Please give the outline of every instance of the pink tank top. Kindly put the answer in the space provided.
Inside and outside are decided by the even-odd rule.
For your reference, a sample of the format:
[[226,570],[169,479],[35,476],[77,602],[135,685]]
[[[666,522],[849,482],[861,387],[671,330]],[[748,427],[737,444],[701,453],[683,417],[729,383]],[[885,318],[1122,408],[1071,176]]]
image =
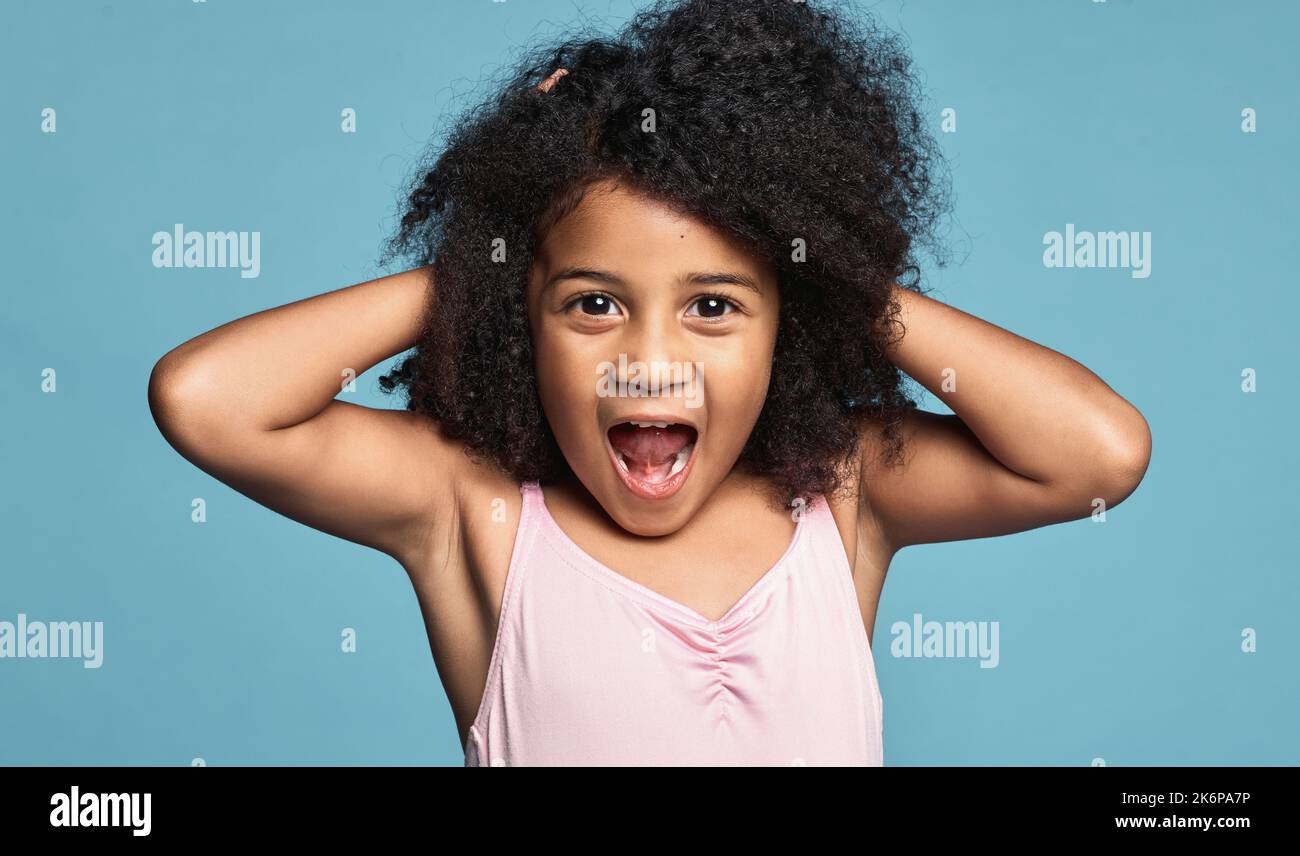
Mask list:
[[783,557],[720,618],[715,621],[610,569],[586,553],[562,531],[551,516],[536,481],[520,484],[523,500],[484,695],[468,734],[464,766],[586,765],[765,765],[882,765],[882,704],[870,643],[859,613],[848,561],[834,520],[822,496],[799,512],[795,533]]

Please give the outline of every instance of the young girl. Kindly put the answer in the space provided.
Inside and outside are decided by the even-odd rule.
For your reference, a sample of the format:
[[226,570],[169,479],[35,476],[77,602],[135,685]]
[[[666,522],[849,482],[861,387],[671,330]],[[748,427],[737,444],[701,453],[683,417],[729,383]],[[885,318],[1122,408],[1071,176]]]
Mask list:
[[[1147,468],[1151,436],[1141,414],[1080,363],[921,294],[914,255],[941,211],[935,148],[919,112],[905,54],[891,38],[806,2],[697,0],[658,6],[638,16],[618,38],[568,42],[524,60],[498,94],[466,115],[413,190],[389,253],[411,256],[413,269],[241,318],[182,344],[159,361],[149,383],[151,409],[168,442],[197,466],[262,504],[308,525],[391,554],[410,574],[469,765],[586,764],[882,764],[882,706],[869,640],[891,556],[906,545],[1005,534],[1089,516],[1098,500],[1112,507],[1133,492]],[[342,381],[414,347],[382,386],[409,392],[407,410],[371,409],[336,399]],[[903,371],[956,413],[921,412],[903,391]]]

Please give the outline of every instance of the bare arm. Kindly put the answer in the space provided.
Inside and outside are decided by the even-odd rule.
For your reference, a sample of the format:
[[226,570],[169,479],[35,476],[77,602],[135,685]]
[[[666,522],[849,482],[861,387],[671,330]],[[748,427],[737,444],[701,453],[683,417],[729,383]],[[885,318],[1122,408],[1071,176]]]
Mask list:
[[405,411],[368,408],[336,399],[349,368],[357,377],[379,362],[414,346],[431,286],[429,269],[420,268],[300,300],[229,322],[178,346],[157,363],[149,380],[149,404],[159,429],[179,453],[204,471],[260,503],[304,524],[390,554],[408,566],[424,551],[436,525],[454,513],[449,483],[462,458],[458,446],[442,439],[430,420]]
[[1151,450],[1150,430],[1141,413],[1083,365],[1061,354],[923,295],[895,287],[907,333],[887,354],[892,362],[949,406],[955,415],[910,411],[903,428],[908,444],[903,463],[889,468],[876,461],[878,434],[870,430],[862,459],[862,489],[877,526],[893,551],[910,544],[988,537],[1089,516],[1098,497],[1110,508],[1130,496],[1145,474]]

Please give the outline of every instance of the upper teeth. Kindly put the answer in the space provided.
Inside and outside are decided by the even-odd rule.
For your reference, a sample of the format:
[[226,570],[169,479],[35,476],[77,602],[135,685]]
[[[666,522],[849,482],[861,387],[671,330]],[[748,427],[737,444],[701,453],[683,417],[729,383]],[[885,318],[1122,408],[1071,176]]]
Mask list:
[[665,422],[644,422],[632,421],[631,424],[638,427],[646,428],[650,427],[661,428],[666,428],[671,423]]

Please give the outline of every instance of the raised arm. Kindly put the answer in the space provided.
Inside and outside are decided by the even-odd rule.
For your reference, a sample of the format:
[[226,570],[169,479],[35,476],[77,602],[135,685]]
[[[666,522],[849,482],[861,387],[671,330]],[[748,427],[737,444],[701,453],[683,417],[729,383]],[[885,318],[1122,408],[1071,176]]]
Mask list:
[[185,342],[158,360],[148,383],[149,404],[159,429],[175,449],[196,466],[261,504],[311,527],[384,551],[408,567],[425,553],[440,524],[453,515],[452,476],[464,460],[458,445],[442,439],[432,421],[406,411],[369,408],[336,399],[351,371],[355,376],[414,345],[432,285],[429,268],[420,268],[311,297],[235,320]]
[[913,544],[1001,535],[1090,516],[1098,498],[1111,508],[1130,496],[1145,474],[1151,452],[1151,431],[1140,412],[1084,366],[1061,354],[938,301],[895,286],[906,334],[887,354],[892,362],[949,406],[955,415],[909,410],[903,427],[907,445],[903,463],[891,468],[878,461],[878,431],[867,431],[862,458],[863,508],[893,550]]

